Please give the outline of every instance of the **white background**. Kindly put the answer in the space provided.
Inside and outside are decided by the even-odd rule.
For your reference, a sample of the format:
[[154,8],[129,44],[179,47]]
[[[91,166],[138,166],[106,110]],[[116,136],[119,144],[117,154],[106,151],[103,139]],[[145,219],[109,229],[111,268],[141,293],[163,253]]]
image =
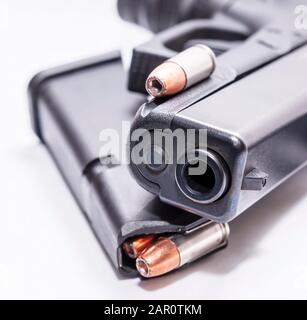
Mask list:
[[30,129],[26,93],[26,85],[32,75],[39,70],[118,48],[127,48],[151,36],[137,27],[121,22],[117,15],[114,2],[103,0],[9,0],[9,10],[4,0],[0,0],[0,171],[0,298],[53,298],[164,299],[177,298],[192,299],[307,298],[307,170],[302,171],[231,224],[232,232],[229,246],[226,250],[195,263],[188,268],[161,278],[145,281],[138,279],[124,279],[117,276],[98,244],[74,200],[45,149],[36,138]]

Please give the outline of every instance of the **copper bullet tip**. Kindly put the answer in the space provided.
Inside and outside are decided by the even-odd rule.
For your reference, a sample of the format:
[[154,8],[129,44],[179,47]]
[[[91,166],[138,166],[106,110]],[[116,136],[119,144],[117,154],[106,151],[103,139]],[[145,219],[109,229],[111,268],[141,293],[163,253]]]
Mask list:
[[168,272],[172,271],[180,266],[180,254],[175,243],[171,239],[167,238],[161,237],[150,247],[146,250],[137,258],[136,263],[136,267],[139,273],[144,277],[149,278],[159,276]]
[[149,76],[146,82],[146,89],[149,94],[154,97],[169,96],[181,91],[185,88],[187,80],[186,75],[183,69],[179,65],[175,63],[170,61],[166,61],[156,68],[152,72]]
[[143,236],[137,237],[129,240],[124,243],[122,247],[124,251],[130,258],[135,259],[150,245],[151,245],[156,238],[156,236],[154,235],[145,235]]

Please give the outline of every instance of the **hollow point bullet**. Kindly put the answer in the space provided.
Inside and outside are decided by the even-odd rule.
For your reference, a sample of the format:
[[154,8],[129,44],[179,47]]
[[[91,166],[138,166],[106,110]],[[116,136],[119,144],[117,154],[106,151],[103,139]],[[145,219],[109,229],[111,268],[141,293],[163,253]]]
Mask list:
[[165,61],[151,72],[146,81],[146,89],[149,94],[154,97],[160,97],[174,95],[195,84],[210,77],[214,71],[216,66],[216,58],[214,52],[208,47],[202,44],[198,44],[183,51],[172,58]]
[[145,236],[141,236],[131,239],[127,240],[122,246],[124,251],[130,258],[135,259],[149,246],[151,245],[156,238],[156,236],[154,235],[143,235]]
[[136,260],[136,267],[139,273],[144,277],[149,278],[159,276],[179,268],[184,265],[206,255],[227,245],[230,231],[228,223],[221,223],[209,222],[192,232],[185,234],[179,234],[166,237],[160,237],[141,254]]

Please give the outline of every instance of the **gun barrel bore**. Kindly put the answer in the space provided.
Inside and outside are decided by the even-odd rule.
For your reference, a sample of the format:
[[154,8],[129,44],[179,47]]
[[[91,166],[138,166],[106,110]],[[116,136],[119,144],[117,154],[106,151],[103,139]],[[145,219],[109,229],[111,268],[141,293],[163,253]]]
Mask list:
[[153,243],[157,236],[153,235],[143,235],[145,236],[140,236],[126,241],[122,246],[123,250],[130,258],[135,259],[149,246]]
[[179,234],[166,237],[160,237],[136,259],[136,267],[139,273],[144,277],[149,278],[159,276],[179,268],[184,265],[206,255],[227,245],[230,231],[227,223],[209,222],[194,231],[184,234]]
[[195,84],[210,77],[214,71],[216,66],[216,60],[214,52],[208,47],[202,44],[198,44],[183,51],[172,58],[167,60],[153,70],[147,79],[146,84],[146,89],[149,94],[154,97],[160,97],[174,95]]

